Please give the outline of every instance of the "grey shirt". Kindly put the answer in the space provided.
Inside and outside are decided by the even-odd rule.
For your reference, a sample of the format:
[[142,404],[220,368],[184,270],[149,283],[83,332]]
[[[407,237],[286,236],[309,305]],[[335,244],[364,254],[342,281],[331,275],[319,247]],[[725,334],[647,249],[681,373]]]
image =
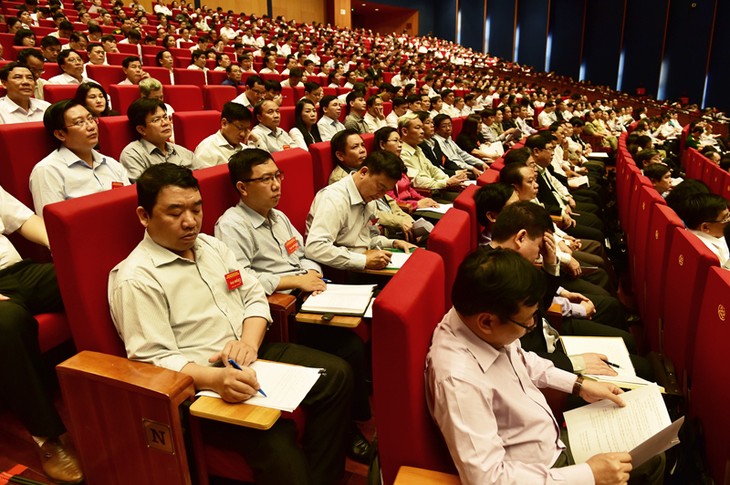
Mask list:
[[168,162],[195,170],[207,166],[203,162],[199,161],[193,152],[184,147],[166,141],[166,154],[163,154],[161,150],[151,143],[143,139],[139,139],[127,145],[123,150],[120,156],[120,161],[128,171],[130,180],[135,180],[151,165]]
[[241,202],[230,208],[217,221],[215,227],[215,236],[226,244],[233,252],[237,260],[244,269],[259,280],[267,295],[274,294],[282,276],[302,275],[311,270],[322,272],[319,265],[305,257],[303,238],[284,213],[275,209],[271,210],[268,219]]

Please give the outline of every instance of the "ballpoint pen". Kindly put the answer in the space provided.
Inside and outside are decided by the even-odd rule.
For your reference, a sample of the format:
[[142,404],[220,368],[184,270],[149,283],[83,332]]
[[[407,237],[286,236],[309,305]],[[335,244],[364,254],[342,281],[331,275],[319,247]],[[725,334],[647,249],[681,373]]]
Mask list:
[[[233,367],[238,370],[243,370],[234,359],[228,359],[228,363]],[[256,391],[260,393],[265,397],[268,397],[264,391],[260,388]]]

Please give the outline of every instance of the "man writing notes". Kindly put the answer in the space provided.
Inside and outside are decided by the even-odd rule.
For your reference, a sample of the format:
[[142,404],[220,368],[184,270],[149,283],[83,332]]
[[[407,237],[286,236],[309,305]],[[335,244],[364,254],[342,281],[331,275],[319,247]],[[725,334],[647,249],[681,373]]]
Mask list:
[[[192,376],[196,389],[216,391],[227,402],[242,402],[253,396],[260,387],[255,374],[248,366],[258,358],[326,369],[302,402],[308,411],[302,449],[296,443],[296,433],[292,420],[280,419],[267,432],[206,420],[203,424],[204,439],[225,443],[235,453],[240,454],[253,469],[257,484],[291,484],[314,485],[337,483],[344,469],[344,443],[351,403],[352,377],[349,367],[337,357],[294,344],[262,343],[270,318],[265,292],[257,280],[245,271],[225,244],[210,236],[201,233],[203,203],[197,181],[188,168],[165,162],[151,166],[141,174],[136,183],[139,205],[135,211],[146,230],[144,238],[128,257],[110,272],[108,292],[111,313],[130,359],[151,363]],[[240,371],[228,363],[230,358],[244,369]]]

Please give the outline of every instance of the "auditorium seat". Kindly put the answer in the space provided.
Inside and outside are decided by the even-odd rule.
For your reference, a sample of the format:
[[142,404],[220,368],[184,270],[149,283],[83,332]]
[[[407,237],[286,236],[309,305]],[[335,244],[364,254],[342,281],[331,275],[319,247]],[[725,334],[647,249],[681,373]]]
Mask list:
[[664,199],[653,187],[645,185],[639,188],[638,199],[636,206],[636,211],[632,213],[635,220],[632,238],[630,240],[631,244],[628,249],[631,276],[633,281],[632,288],[639,289],[644,288],[646,264],[647,260],[654,262],[652,258],[647,258],[649,253],[646,252],[647,242],[650,236],[649,229],[650,214],[652,214],[654,205],[665,205]]
[[470,249],[476,249],[479,235],[482,230],[477,218],[476,203],[474,197],[479,187],[475,185],[470,185],[459,194],[454,201],[453,207],[467,213],[469,217],[471,230]]
[[490,184],[499,182],[499,171],[493,170],[490,168],[483,172],[477,180],[477,185],[482,186]]
[[74,97],[79,86],[72,84],[46,84],[43,86],[44,100],[52,104],[63,100],[70,99]]
[[454,467],[442,437],[427,408],[425,398],[424,365],[433,330],[444,314],[444,268],[442,260],[436,253],[417,249],[406,264],[390,280],[375,300],[372,320],[373,394],[374,413],[378,422],[378,439],[382,476],[385,484],[392,484],[400,466],[407,465],[454,473]]
[[211,110],[222,111],[224,104],[232,100],[237,96],[237,92],[235,86],[215,85],[207,85],[202,87],[202,91],[204,100],[204,105],[206,110]]
[[693,148],[689,148],[687,151],[686,166],[685,173],[687,178],[702,179],[702,160],[704,157],[697,150]]
[[474,245],[471,241],[471,232],[469,215],[465,212],[451,207],[436,224],[429,236],[427,244],[428,250],[438,253],[443,260],[445,272],[445,286],[448,290],[445,295],[446,308],[451,308],[451,297],[450,290],[454,282],[458,268],[465,256],[471,252]]
[[662,352],[662,310],[664,298],[664,283],[666,278],[667,264],[665,264],[675,230],[684,228],[683,223],[672,209],[665,205],[654,205],[650,216],[648,234],[645,253],[652,256],[643,261],[645,278],[645,284],[641,289],[634,288],[634,294],[636,298],[649,346],[652,351]]
[[128,43],[122,43],[118,42],[117,47],[120,53],[124,54],[127,56],[139,56],[139,45],[132,44]]
[[720,268],[711,268],[708,273],[706,288],[701,300],[696,302],[699,315],[696,337],[690,396],[690,415],[699,419],[704,433],[704,449],[710,473],[717,484],[727,483],[730,476],[730,416],[725,408],[730,400],[730,387],[726,386],[727,376],[725,367],[719,362],[727,351],[730,340],[730,327],[728,323],[730,304],[730,272]]
[[203,139],[214,133],[220,129],[220,111],[199,111],[177,112],[173,113],[173,123],[176,143],[193,151]]
[[287,106],[294,107],[298,99],[295,98],[295,93],[293,88],[288,86],[282,86],[282,100],[281,107]]
[[106,87],[113,84],[117,84],[121,82],[126,78],[120,66],[110,65],[87,65],[87,76],[99,84]]
[[126,115],[103,117],[99,119],[99,152],[118,160],[123,149],[130,143],[136,140],[139,136],[135,129],[130,124]]
[[294,114],[295,106],[280,106],[280,127],[288,133],[295,125],[295,112]]
[[176,112],[191,111],[199,111],[204,109],[203,99],[201,90],[199,86],[185,85],[169,85],[164,87],[165,101],[174,108]]
[[[109,66],[115,66],[122,66],[123,60],[128,57],[135,55],[135,54],[122,53],[106,52],[106,60]],[[122,69],[119,67],[117,67],[117,69]]]
[[207,84],[216,86],[222,84],[227,78],[227,74],[225,70],[210,70],[206,72]]
[[274,153],[272,157],[277,166],[285,175],[285,179],[282,183],[281,196],[277,208],[287,215],[296,229],[303,235],[305,234],[305,221],[315,194],[313,183],[312,158],[309,152],[299,148],[295,148]]
[[114,110],[115,110],[121,115],[126,115],[128,107],[136,100],[140,98],[140,95],[138,86],[132,85],[124,85],[114,84],[107,87],[108,93],[111,99],[111,104]]
[[175,81],[175,85],[192,85],[200,87],[206,85],[206,75],[205,71],[182,68],[173,68],[173,74]]
[[309,145],[309,151],[312,157],[313,171],[313,180],[315,193],[327,185],[328,179],[330,174],[334,168],[335,164],[331,154],[330,142],[322,142]]
[[461,132],[462,131],[463,123],[465,119],[465,117],[455,117],[453,118],[452,119],[452,139],[455,140]]
[[145,66],[143,70],[151,75],[149,76],[157,80],[164,85],[168,85],[172,84],[170,75],[170,71],[165,68],[153,65],[151,66]]
[[674,363],[678,382],[685,390],[687,385],[686,376],[691,374],[691,369],[699,311],[698,306],[702,298],[709,268],[713,266],[719,266],[719,260],[695,235],[684,229],[675,228],[668,254],[666,277],[664,281],[665,289],[663,297],[663,351]]

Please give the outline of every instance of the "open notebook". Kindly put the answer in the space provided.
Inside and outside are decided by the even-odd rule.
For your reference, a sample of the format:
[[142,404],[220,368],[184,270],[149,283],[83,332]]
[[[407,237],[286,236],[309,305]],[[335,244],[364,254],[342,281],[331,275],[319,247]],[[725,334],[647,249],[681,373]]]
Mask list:
[[326,290],[317,295],[310,295],[302,305],[300,311],[310,313],[330,313],[338,315],[347,315],[362,316],[365,312],[372,298],[373,292],[376,285],[350,285],[328,284]]

